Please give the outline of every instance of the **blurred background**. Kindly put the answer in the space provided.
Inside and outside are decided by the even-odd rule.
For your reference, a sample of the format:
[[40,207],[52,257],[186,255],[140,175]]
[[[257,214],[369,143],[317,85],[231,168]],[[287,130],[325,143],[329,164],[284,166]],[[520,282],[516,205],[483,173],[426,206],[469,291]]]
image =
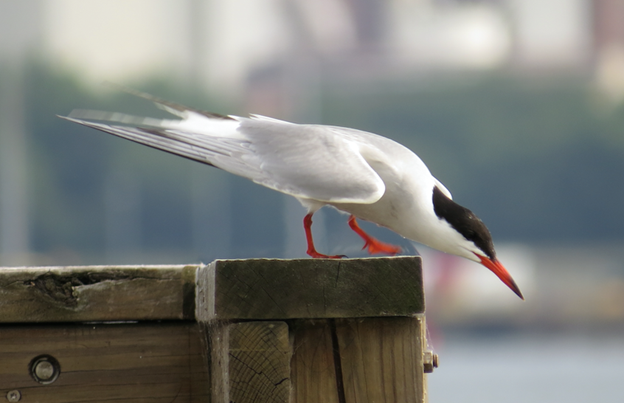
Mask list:
[[[257,113],[297,122],[354,127],[390,137],[413,149],[453,193],[455,200],[476,212],[492,230],[500,259],[516,279],[528,300],[521,302],[483,267],[415,245],[388,231],[364,224],[365,229],[382,239],[402,245],[408,255],[419,252],[424,259],[430,341],[442,364],[429,379],[430,402],[584,402],[590,400],[621,401],[624,397],[624,35],[624,0],[605,0],[0,0],[0,264],[6,266],[98,264],[152,264],[208,262],[217,258],[304,257],[303,209],[295,200],[226,173],[57,119],[77,108],[163,116],[152,104],[101,85],[109,80],[200,109],[229,114]],[[361,240],[346,226],[346,217],[326,208],[315,215],[314,236],[320,252],[363,257]]]

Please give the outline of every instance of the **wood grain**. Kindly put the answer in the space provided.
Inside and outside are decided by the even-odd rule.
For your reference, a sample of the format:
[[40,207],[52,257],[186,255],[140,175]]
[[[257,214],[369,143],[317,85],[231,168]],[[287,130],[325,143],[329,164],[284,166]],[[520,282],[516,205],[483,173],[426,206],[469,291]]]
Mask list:
[[195,303],[195,273],[198,266],[107,266],[0,268],[0,322],[7,323],[139,320],[194,319]]
[[424,402],[423,342],[424,338],[423,318],[418,317],[412,318],[377,318],[337,320],[336,326],[342,364],[344,389],[347,402],[374,402],[383,403],[406,402]]
[[[294,351],[292,366],[293,403],[329,402],[334,403],[365,403],[426,402],[423,365],[423,355],[425,339],[424,315],[412,317],[390,318],[369,318],[304,321],[294,321],[291,331],[294,340]],[[336,333],[337,345],[332,343],[332,327]],[[341,363],[337,366],[336,359]]]
[[[20,390],[23,402],[235,402],[353,403],[358,402],[424,402],[425,392],[423,368],[424,330],[424,302],[420,257],[397,257],[393,258],[272,260],[264,259],[215,261],[208,266],[99,266],[28,268],[0,268],[0,322],[13,324],[0,326],[0,400],[10,390]],[[39,383],[29,375],[29,362],[41,354],[48,354],[60,362],[61,376],[48,386]],[[138,323],[101,323],[109,321],[153,321]]]
[[292,353],[289,342],[288,325],[283,322],[247,322],[229,325],[229,401],[239,403],[288,403],[290,390],[290,361]]
[[[19,390],[22,396],[21,403],[43,402],[48,403],[65,402],[209,402],[209,383],[197,324],[185,322],[178,323],[142,324],[42,325],[0,326],[0,394],[4,397],[9,390]],[[56,381],[48,385],[39,384],[30,376],[28,368],[31,359],[42,354],[48,354],[57,359],[62,371]]]
[[241,260],[218,260],[198,270],[197,283],[197,318],[202,321],[223,320],[269,320],[280,319],[406,316],[424,312],[424,301],[421,271],[421,261],[419,257],[393,257],[387,258],[347,259],[312,259],[290,260],[257,259]]
[[340,403],[337,388],[335,367],[331,333],[331,329],[327,320],[320,320],[316,321],[296,321],[291,330],[293,341],[293,357],[291,362],[292,392],[292,403]]

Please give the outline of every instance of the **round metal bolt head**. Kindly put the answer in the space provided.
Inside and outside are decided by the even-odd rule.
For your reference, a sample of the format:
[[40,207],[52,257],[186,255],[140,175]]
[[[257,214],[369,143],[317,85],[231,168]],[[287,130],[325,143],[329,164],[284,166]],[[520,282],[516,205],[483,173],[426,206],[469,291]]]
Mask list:
[[54,367],[51,362],[47,361],[39,361],[35,366],[34,371],[35,375],[40,379],[44,381],[49,381],[54,375]]
[[53,357],[49,355],[42,355],[34,358],[30,364],[30,374],[35,381],[41,384],[51,384],[57,379],[60,374],[61,370],[59,362]]
[[10,402],[17,402],[21,400],[21,392],[18,390],[12,390],[8,392],[7,391],[6,400]]

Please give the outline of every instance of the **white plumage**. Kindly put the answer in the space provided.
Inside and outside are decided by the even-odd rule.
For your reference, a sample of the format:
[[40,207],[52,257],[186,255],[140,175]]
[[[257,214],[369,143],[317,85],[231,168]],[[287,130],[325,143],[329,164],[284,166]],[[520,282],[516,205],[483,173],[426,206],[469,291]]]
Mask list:
[[251,180],[259,184],[295,197],[309,210],[304,222],[308,243],[308,254],[314,257],[341,257],[319,254],[314,247],[310,230],[312,213],[327,204],[352,215],[348,223],[364,240],[371,253],[397,253],[400,249],[372,238],[358,227],[355,217],[386,227],[409,239],[483,264],[491,270],[517,294],[521,294],[515,282],[496,258],[489,232],[483,223],[471,212],[452,201],[450,192],[433,176],[420,158],[407,148],[385,137],[354,129],[320,125],[302,125],[256,115],[248,117],[226,116],[195,110],[171,103],[134,90],[126,90],[152,101],[158,106],[179,117],[173,120],[138,117],[124,114],[93,111],[75,111],[64,119],[216,167]]

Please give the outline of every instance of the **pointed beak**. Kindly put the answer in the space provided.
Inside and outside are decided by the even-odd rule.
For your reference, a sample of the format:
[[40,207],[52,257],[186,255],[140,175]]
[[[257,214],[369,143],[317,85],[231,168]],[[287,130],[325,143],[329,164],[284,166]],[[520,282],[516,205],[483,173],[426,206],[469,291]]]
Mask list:
[[480,260],[482,264],[490,270],[504,283],[519,297],[523,300],[525,300],[519,288],[511,276],[502,264],[496,259],[492,260],[484,256],[477,254],[476,255]]

